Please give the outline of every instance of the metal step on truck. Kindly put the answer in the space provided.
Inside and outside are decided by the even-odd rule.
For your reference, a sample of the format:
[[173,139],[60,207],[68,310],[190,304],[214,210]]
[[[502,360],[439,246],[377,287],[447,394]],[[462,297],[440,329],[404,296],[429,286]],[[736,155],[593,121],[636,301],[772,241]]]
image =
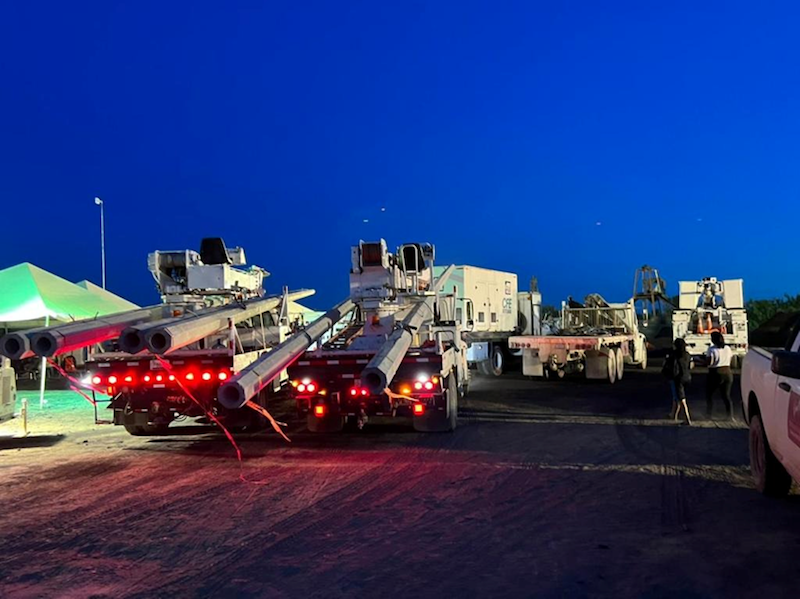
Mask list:
[[634,365],[641,369],[646,369],[648,356],[646,338],[639,330],[637,316],[633,300],[624,303],[610,304],[596,293],[586,297],[582,304],[571,299],[562,303],[561,328],[556,334],[544,336],[514,336],[509,339],[510,348],[521,351],[523,358],[523,375],[532,377],[563,378],[569,374],[580,374],[588,379],[605,380],[612,384],[623,378],[625,365]]
[[[97,402],[97,392],[109,395],[114,424],[123,426],[132,435],[164,434],[172,422],[193,418],[206,420],[209,413],[231,428],[248,428],[263,424],[255,410],[228,410],[216,401],[217,389],[227,380],[284,340],[302,323],[294,302],[313,294],[314,290],[303,290],[271,296],[264,296],[263,280],[269,273],[256,266],[245,267],[244,249],[227,248],[221,238],[205,238],[200,250],[156,251],[149,255],[148,264],[162,298],[161,304],[91,320],[11,334],[0,340],[0,352],[14,359],[37,355],[48,359],[84,348],[88,353],[85,382]],[[264,406],[268,394],[287,380],[285,372],[273,381],[271,387],[264,387],[253,400]]]
[[[287,369],[299,413],[304,416],[311,432],[336,432],[351,424],[360,429],[369,423],[399,421],[411,423],[417,431],[451,431],[456,427],[459,398],[466,394],[471,380],[467,357],[472,343],[483,343],[484,357],[489,343],[505,344],[510,331],[494,331],[478,325],[494,323],[504,327],[516,327],[518,304],[516,277],[507,273],[455,266],[438,269],[434,266],[435,250],[431,244],[408,243],[389,253],[385,240],[361,243],[351,248],[350,296],[322,317],[222,386],[218,395],[222,404],[231,408],[242,406],[283,367]],[[320,344],[321,336],[333,328],[339,332]],[[470,337],[471,332],[491,334],[483,339]],[[492,281],[475,289],[474,281]],[[531,307],[528,323],[534,319]]]

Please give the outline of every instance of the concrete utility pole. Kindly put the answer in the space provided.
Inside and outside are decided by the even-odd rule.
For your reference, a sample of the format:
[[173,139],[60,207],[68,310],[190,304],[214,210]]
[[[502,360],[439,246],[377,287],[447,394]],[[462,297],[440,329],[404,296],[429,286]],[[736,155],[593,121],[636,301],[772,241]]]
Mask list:
[[105,255],[104,232],[104,203],[102,199],[98,197],[95,197],[95,204],[100,206],[100,218],[101,240],[101,257],[102,279],[102,288],[106,290],[106,278]]

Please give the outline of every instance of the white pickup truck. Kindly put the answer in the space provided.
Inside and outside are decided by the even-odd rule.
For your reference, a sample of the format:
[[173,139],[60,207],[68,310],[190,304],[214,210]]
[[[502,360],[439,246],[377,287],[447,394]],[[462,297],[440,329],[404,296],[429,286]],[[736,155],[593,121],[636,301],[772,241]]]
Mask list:
[[744,359],[741,379],[743,415],[749,424],[749,443],[751,470],[758,490],[768,496],[782,496],[788,494],[793,478],[800,481],[800,341],[799,328],[794,326],[783,349],[773,349],[751,346]]

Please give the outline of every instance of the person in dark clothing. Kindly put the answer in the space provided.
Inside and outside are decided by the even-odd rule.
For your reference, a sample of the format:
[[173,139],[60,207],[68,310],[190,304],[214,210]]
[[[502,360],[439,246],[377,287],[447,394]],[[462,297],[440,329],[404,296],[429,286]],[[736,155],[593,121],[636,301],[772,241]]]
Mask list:
[[672,352],[667,355],[662,372],[669,381],[673,402],[671,415],[677,422],[682,407],[685,412],[688,424],[692,424],[686,397],[686,387],[691,381],[691,370],[693,366],[691,358],[686,349],[686,341],[680,338],[675,340]]
[[723,335],[718,332],[712,332],[711,337],[712,345],[708,350],[705,357],[708,368],[708,374],[706,388],[706,417],[712,420],[713,412],[713,396],[719,390],[725,407],[727,419],[735,420],[732,410],[731,390],[733,383],[733,374],[730,366],[733,355],[731,348],[726,346]]

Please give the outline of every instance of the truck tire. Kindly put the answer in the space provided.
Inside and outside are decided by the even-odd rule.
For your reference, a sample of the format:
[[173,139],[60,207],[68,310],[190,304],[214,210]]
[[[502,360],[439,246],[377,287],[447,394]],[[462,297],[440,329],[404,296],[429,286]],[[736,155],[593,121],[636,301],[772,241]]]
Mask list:
[[506,355],[501,345],[491,344],[489,351],[489,358],[480,362],[477,365],[479,373],[485,376],[501,376],[505,370],[506,362]]
[[618,347],[614,349],[617,369],[617,381],[622,380],[624,373],[625,365],[624,356],[621,348]]
[[763,494],[772,497],[783,497],[788,494],[792,483],[791,477],[770,449],[760,414],[754,414],[750,419],[749,438],[750,461],[751,471],[757,490]]
[[646,344],[643,347],[642,354],[642,358],[639,364],[639,368],[642,370],[646,370],[648,365],[648,352]]
[[616,353],[612,348],[607,348],[608,353],[607,360],[607,368],[608,370],[607,375],[607,379],[610,384],[614,384],[617,379]]
[[447,392],[447,413],[429,411],[422,416],[414,417],[413,423],[414,429],[418,432],[451,432],[455,430],[457,426],[458,398],[458,383],[455,372],[452,372],[448,377]]

